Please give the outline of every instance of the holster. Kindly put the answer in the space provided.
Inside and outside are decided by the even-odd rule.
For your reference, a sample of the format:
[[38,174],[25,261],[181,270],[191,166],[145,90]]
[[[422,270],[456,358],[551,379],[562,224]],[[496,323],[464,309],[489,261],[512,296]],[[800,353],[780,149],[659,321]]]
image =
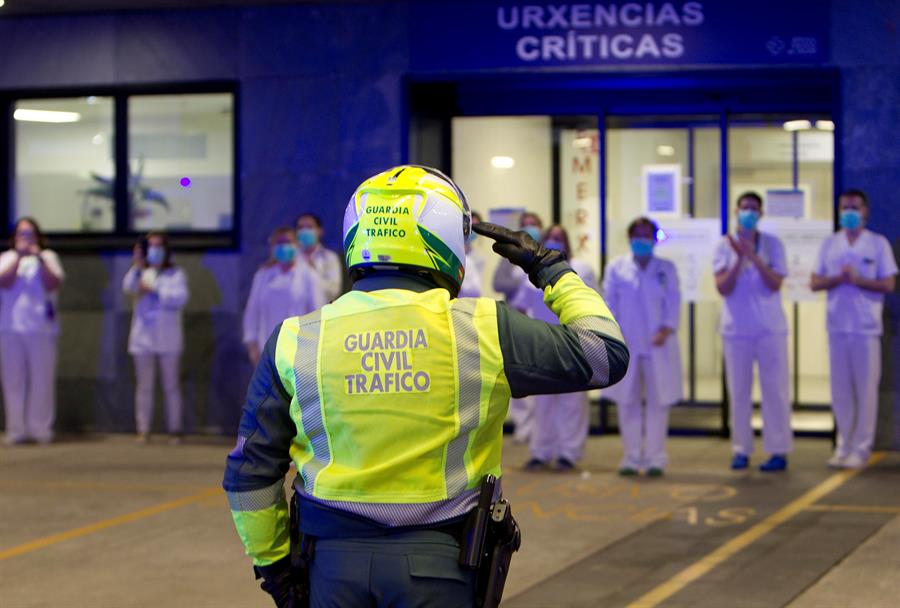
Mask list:
[[292,588],[292,596],[289,608],[308,608],[310,604],[310,567],[314,553],[315,539],[307,535],[303,535],[300,529],[300,521],[298,500],[296,492],[292,492],[290,504],[290,557]]
[[478,505],[469,515],[460,544],[460,553],[459,562],[461,567],[476,571],[476,584],[475,607],[480,608],[496,608],[500,603],[512,556],[521,546],[521,531],[513,516],[509,502],[504,498],[492,503],[496,479],[490,474],[483,479]]

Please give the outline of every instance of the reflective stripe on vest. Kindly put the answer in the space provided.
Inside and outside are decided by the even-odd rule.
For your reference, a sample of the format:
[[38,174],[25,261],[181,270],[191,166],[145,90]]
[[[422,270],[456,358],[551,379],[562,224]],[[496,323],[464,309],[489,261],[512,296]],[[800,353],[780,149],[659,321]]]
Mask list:
[[503,370],[496,322],[496,305],[492,300],[467,298],[450,301],[446,291],[438,289],[423,293],[387,289],[373,293],[351,292],[314,314],[285,321],[278,339],[275,361],[284,386],[292,394],[291,413],[299,431],[290,452],[303,480],[303,493],[317,500],[336,502],[419,505],[449,501],[476,487],[484,474],[501,475],[502,424],[508,407],[509,389]]

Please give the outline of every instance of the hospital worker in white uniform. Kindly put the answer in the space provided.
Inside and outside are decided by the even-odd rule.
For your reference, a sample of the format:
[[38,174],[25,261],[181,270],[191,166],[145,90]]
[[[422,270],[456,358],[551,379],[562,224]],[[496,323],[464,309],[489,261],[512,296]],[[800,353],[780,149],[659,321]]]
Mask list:
[[721,330],[726,371],[726,380],[731,408],[731,428],[733,455],[731,468],[735,470],[747,469],[754,446],[754,436],[751,424],[753,368],[757,364],[762,395],[763,447],[771,457],[759,467],[762,472],[784,471],[787,467],[787,455],[792,451],[793,437],[790,421],[789,380],[787,346],[787,325],[782,306],[780,289],[787,270],[784,246],[776,236],[755,229],[763,211],[761,197],[753,191],[739,195],[737,202],[738,231],[722,238],[714,251],[713,265],[717,290],[725,298],[721,316]]
[[172,264],[172,255],[166,235],[160,232],[151,232],[134,247],[132,265],[123,278],[123,291],[135,297],[128,348],[134,360],[136,375],[135,412],[138,443],[147,443],[151,428],[157,363],[160,370],[165,404],[166,422],[171,444],[180,443],[182,430],[182,396],[179,381],[179,367],[183,344],[182,311],[189,297],[185,272]]
[[604,297],[618,322],[631,354],[628,371],[622,381],[605,391],[606,396],[616,401],[623,452],[619,470],[620,475],[631,476],[644,469],[649,477],[662,476],[668,461],[665,444],[668,431],[669,408],[682,399],[682,369],[677,333],[680,317],[680,290],[676,266],[670,261],[653,255],[658,229],[650,218],[642,217],[633,221],[628,228],[631,253],[615,258],[606,268],[603,284]]
[[272,332],[283,320],[295,316],[301,316],[318,309],[327,303],[317,275],[310,267],[299,261],[299,256],[295,230],[288,225],[275,229],[270,237],[270,259],[258,269],[254,276],[243,318],[243,340],[250,359],[254,366],[258,363],[260,354]]
[[5,441],[9,446],[33,441],[44,444],[52,441],[55,412],[55,393],[58,333],[57,294],[64,277],[62,266],[56,253],[46,248],[45,240],[36,221],[29,218],[21,218],[16,223],[10,249],[0,254],[0,379],[2,383],[5,411],[6,430]]
[[342,292],[343,271],[340,256],[335,252],[324,247],[321,242],[323,232],[320,218],[312,213],[304,213],[296,219],[296,234],[301,254],[300,259],[313,269],[317,275],[322,289],[325,304],[335,300]]
[[[464,279],[459,292],[459,297],[480,297],[482,294],[482,279],[485,259],[474,250],[473,245],[476,241],[478,236],[474,231],[470,231],[469,237],[465,245],[466,262]],[[471,214],[471,222],[473,226],[481,221],[481,215],[473,211]]]
[[869,211],[867,196],[862,190],[848,190],[839,196],[841,230],[826,239],[822,244],[811,283],[812,290],[827,290],[827,328],[829,339],[832,405],[837,427],[837,446],[827,465],[836,468],[862,468],[867,464],[872,448],[876,427],[881,361],[882,314],[884,295],[894,290],[898,268],[889,243],[885,237],[864,228]]
[[[530,460],[525,464],[526,470],[541,470],[554,465],[558,471],[573,471],[582,457],[585,443],[589,429],[589,401],[587,391],[552,395],[538,395],[534,397],[533,425],[529,441]],[[523,311],[533,318],[555,324],[560,322],[544,302],[544,292],[525,280],[509,303],[513,307]],[[563,251],[569,256],[571,249],[568,234],[561,225],[552,225],[541,240],[545,248]],[[568,262],[585,284],[597,290],[596,280],[590,265],[582,260],[569,258]]]
[[[534,426],[534,418],[535,396],[520,398],[511,398],[509,408],[509,419],[514,423],[514,440],[520,443],[529,442]],[[507,259],[502,259],[496,267],[492,280],[492,287],[497,293],[502,294],[509,304],[523,284],[530,284],[525,273],[517,266],[513,265]],[[525,211],[519,219],[519,229],[527,233],[533,238],[538,241],[542,240],[543,222],[538,214]]]

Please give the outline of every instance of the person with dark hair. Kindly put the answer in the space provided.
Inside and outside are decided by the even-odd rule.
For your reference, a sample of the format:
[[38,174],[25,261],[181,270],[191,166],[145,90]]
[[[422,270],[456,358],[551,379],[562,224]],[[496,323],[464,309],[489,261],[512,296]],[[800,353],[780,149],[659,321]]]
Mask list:
[[296,221],[297,237],[303,261],[315,272],[318,277],[320,285],[323,290],[325,303],[332,301],[340,295],[342,282],[342,267],[340,257],[337,253],[324,247],[321,242],[323,232],[320,218],[313,213],[304,213],[298,217]]
[[651,477],[662,476],[668,461],[665,445],[668,429],[669,408],[682,399],[682,367],[677,335],[681,302],[678,273],[674,263],[654,255],[658,228],[654,220],[641,216],[630,223],[628,230],[631,252],[616,258],[609,263],[604,274],[603,294],[611,310],[619,322],[632,356],[628,370],[622,381],[603,394],[616,402],[623,455],[619,467],[619,474],[625,476],[636,475],[642,469]]
[[57,294],[65,275],[57,254],[46,247],[46,242],[37,222],[30,218],[21,218],[16,222],[9,249],[0,256],[0,378],[3,390],[6,426],[5,442],[11,446],[32,440],[42,443],[52,442],[56,404],[55,395],[58,333]]
[[747,469],[754,446],[754,433],[751,425],[753,372],[754,361],[758,368],[762,394],[763,446],[771,457],[759,467],[762,472],[784,471],[787,467],[787,454],[792,451],[793,437],[790,421],[790,410],[786,319],[782,306],[780,288],[788,272],[784,246],[777,236],[757,230],[757,224],[762,215],[762,198],[754,192],[745,192],[737,198],[737,233],[724,236],[714,252],[713,265],[717,289],[724,299],[721,324],[728,393],[730,398],[733,457],[731,467],[736,470]]
[[865,228],[869,212],[868,199],[862,190],[851,189],[839,195],[840,230],[823,241],[810,287],[815,291],[827,290],[827,317],[831,378],[832,406],[837,427],[837,440],[835,452],[827,463],[830,467],[858,469],[867,465],[875,436],[881,363],[882,312],[885,294],[895,291],[898,268],[887,238]]
[[152,419],[157,361],[160,369],[166,408],[166,423],[172,445],[180,443],[182,430],[182,397],[179,382],[179,367],[183,344],[182,310],[189,296],[185,272],[172,264],[172,255],[167,236],[161,232],[151,232],[134,247],[132,265],[123,278],[123,291],[135,298],[127,351],[134,357],[136,375],[135,410],[138,443],[148,443]]
[[251,362],[256,365],[266,341],[274,328],[286,318],[303,315],[317,309],[326,303],[318,277],[310,267],[298,261],[298,250],[295,229],[290,226],[282,226],[275,229],[270,236],[270,259],[255,272],[243,318],[243,339]]

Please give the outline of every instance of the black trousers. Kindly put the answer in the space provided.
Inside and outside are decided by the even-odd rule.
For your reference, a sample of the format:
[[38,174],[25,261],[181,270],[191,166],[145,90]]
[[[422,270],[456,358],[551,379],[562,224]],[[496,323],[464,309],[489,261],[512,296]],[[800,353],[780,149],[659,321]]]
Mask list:
[[362,539],[316,539],[314,558],[310,567],[311,608],[470,608],[474,606],[475,572],[462,569],[458,563],[459,545],[455,538],[446,533],[434,531],[412,531],[382,537]]

